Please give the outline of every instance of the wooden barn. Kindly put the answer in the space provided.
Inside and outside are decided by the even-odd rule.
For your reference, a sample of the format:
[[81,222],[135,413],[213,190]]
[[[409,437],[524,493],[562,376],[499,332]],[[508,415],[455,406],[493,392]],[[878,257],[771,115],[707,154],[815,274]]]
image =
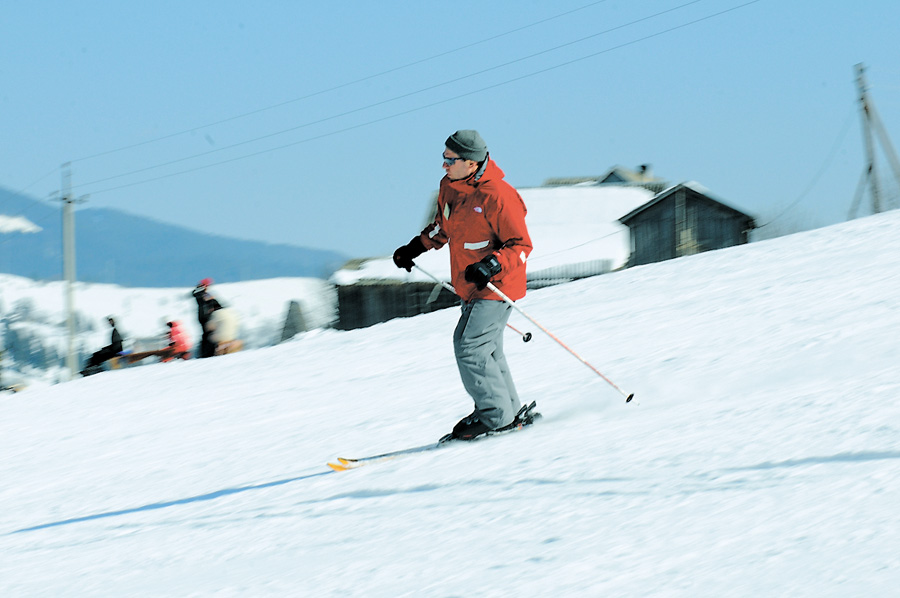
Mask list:
[[747,243],[750,231],[756,227],[752,217],[729,206],[711,196],[707,190],[697,183],[690,182],[677,185],[661,192],[649,202],[633,210],[618,220],[630,229],[631,252],[627,266],[641,265]]

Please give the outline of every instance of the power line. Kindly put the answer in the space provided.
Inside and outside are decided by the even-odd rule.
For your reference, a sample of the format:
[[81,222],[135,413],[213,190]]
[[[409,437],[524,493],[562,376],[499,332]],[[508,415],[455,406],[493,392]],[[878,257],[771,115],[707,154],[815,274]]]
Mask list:
[[[614,31],[646,21],[697,3],[703,0],[692,0],[676,7],[655,13],[606,30],[482,70],[361,107],[216,149],[176,159],[76,185],[81,188],[203,157],[267,139],[383,105],[426,92],[492,71],[607,34]],[[319,139],[428,108],[540,74],[668,33],[721,15],[755,3],[761,0],[752,0],[744,4],[622,44],[497,84],[413,109],[400,112],[393,115],[273,148],[171,174],[94,192],[101,193],[151,181],[187,173],[285,148]]]
[[202,129],[215,126],[254,115],[335,91],[415,66],[489,42],[572,14],[605,2],[607,0],[599,0],[582,6],[490,37],[447,51],[392,68],[299,97],[223,119],[144,141],[86,156],[73,161],[83,161],[119,152],[179,136]]
[[528,263],[538,262],[544,259],[576,249],[608,238],[614,236],[626,233],[624,227],[623,229],[614,231],[605,235],[584,242],[577,245],[567,247],[563,249],[536,257],[537,258],[529,258]]
[[285,134],[304,128],[340,118],[403,99],[471,78],[521,62],[573,45],[577,44],[644,21],[651,19],[702,1],[703,0],[691,0],[685,4],[669,9],[569,42],[504,63],[407,93],[340,113],[240,142],[173,160],[88,182],[76,186],[81,187],[92,185],[136,174],[217,153]]
[[754,4],[762,0],[750,0],[749,2],[727,9],[633,40],[596,52],[504,81],[448,98],[340,129],[275,147],[189,169],[117,186],[93,191],[90,193],[95,194],[108,192],[207,169],[212,167],[226,164],[322,139],[389,120],[461,99],[473,95],[504,86],[604,54],[639,43],[709,20]]
[[20,191],[14,192],[18,195],[23,195],[28,189],[41,182],[58,171],[55,167],[54,169],[19,190]]
[[818,171],[802,193],[776,216],[764,224],[758,226],[757,230],[770,225],[782,217],[808,195],[818,182],[821,177],[826,171],[837,152],[847,133],[854,115],[852,109],[846,118],[834,143]]

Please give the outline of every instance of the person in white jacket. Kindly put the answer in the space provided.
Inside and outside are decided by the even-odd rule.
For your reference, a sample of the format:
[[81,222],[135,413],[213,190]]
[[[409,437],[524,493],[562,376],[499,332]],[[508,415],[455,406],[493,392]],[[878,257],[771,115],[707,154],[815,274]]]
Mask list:
[[207,328],[209,332],[209,339],[216,348],[216,354],[220,354],[220,349],[224,343],[231,343],[237,340],[239,325],[239,319],[238,315],[234,309],[230,307],[222,307],[213,311],[207,324]]

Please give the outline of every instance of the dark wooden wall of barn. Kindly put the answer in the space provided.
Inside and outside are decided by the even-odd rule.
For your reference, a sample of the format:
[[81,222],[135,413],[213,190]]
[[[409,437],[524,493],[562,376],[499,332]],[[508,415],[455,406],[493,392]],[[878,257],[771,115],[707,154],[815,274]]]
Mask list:
[[661,202],[649,208],[628,222],[631,240],[631,254],[628,265],[632,266],[658,262],[674,258],[676,241],[675,236],[675,201]]
[[[350,330],[369,326],[395,318],[413,316],[459,305],[459,297],[435,283],[407,283],[399,281],[383,280],[337,286],[338,300],[338,321],[335,327],[342,330]],[[612,269],[612,259],[600,259],[563,265],[528,272],[528,289],[536,289],[607,273]]]
[[[369,326],[398,317],[407,317],[459,305],[459,297],[434,283],[389,283],[385,284],[358,284],[337,286],[339,316],[336,328],[343,330],[350,330]],[[429,301],[435,293],[434,301]]]
[[690,188],[682,188],[630,219],[627,224],[630,228],[632,248],[629,266],[653,263],[683,256],[748,243],[752,221],[750,217],[730,209]]

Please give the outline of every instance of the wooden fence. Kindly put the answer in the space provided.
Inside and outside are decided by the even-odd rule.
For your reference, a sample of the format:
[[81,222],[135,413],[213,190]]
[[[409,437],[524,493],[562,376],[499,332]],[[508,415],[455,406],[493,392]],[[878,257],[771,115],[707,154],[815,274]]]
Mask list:
[[[342,330],[348,330],[366,327],[400,317],[409,317],[459,305],[459,297],[435,283],[411,283],[387,280],[357,282],[351,285],[338,285],[338,320],[335,327]],[[548,268],[528,273],[528,289],[536,289],[555,285],[610,272],[612,260],[593,260],[580,263]]]

